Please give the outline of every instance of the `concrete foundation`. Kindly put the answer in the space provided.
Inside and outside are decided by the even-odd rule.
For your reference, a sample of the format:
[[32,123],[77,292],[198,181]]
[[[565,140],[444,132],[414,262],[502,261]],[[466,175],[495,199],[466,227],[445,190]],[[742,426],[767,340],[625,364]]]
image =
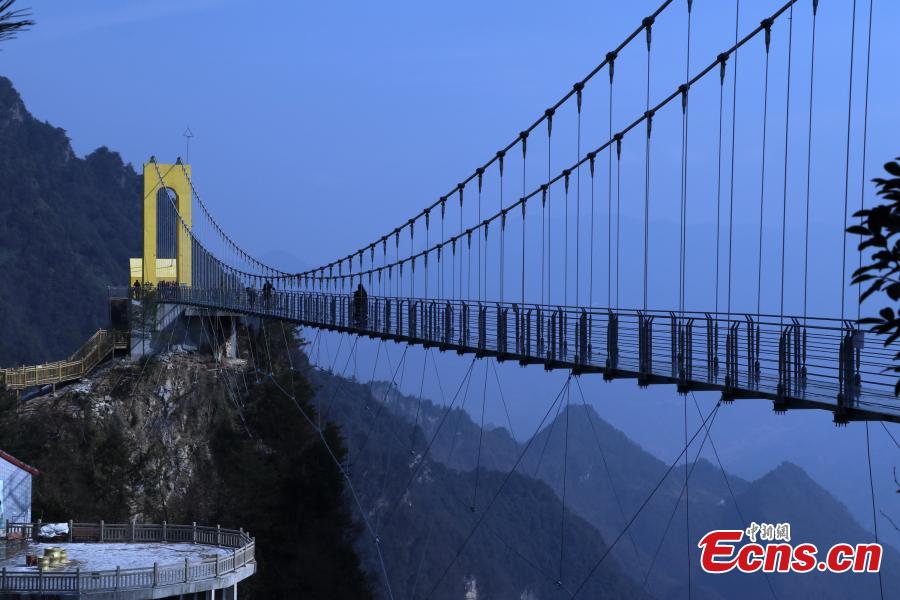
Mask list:
[[131,358],[134,360],[174,349],[209,353],[221,359],[237,357],[237,323],[242,317],[237,314],[211,310],[197,309],[170,304],[157,304],[153,315],[143,315],[139,308],[133,312],[131,327]]

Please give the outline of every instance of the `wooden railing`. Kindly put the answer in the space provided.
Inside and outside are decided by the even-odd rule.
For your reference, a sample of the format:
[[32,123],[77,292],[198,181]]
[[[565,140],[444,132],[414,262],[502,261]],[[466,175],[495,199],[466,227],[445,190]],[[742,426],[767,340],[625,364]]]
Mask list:
[[[236,571],[255,561],[255,539],[242,530],[237,530],[191,525],[151,524],[108,524],[100,523],[69,523],[68,542],[121,543],[173,543],[196,544],[231,549],[231,554],[192,562],[187,558],[183,563],[164,565],[154,563],[143,568],[113,569],[98,571],[83,571],[79,568],[72,571],[37,571],[23,572],[0,569],[0,592],[39,592],[51,594],[63,592],[90,593],[119,591],[177,585],[216,578]],[[12,540],[36,540],[42,524],[22,523],[6,523],[6,538]]]
[[129,348],[129,333],[125,331],[100,329],[73,354],[68,359],[39,365],[0,369],[0,381],[9,389],[21,390],[29,387],[59,383],[76,380],[86,375],[115,350]]

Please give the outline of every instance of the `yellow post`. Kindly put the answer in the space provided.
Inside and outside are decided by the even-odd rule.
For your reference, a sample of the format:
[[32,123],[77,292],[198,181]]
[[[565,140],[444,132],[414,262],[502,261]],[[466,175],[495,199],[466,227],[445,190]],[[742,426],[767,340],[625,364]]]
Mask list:
[[176,197],[176,206],[188,230],[179,223],[176,223],[177,236],[176,247],[176,281],[178,285],[191,285],[192,251],[189,232],[191,225],[192,188],[188,179],[191,173],[191,165],[182,165],[180,159],[174,164],[156,163],[153,157],[149,162],[144,164],[143,239],[142,282],[154,285],[158,284],[157,263],[157,192],[163,186],[173,191]]

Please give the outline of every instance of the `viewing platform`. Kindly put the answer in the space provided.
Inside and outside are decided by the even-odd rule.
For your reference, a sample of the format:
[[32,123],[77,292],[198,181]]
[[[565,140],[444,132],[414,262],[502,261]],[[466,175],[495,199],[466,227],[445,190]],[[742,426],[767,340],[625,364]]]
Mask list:
[[[128,600],[174,598],[237,600],[237,584],[255,573],[255,540],[245,531],[193,525],[70,523],[60,527],[37,523],[33,524],[8,523],[0,539],[0,599],[27,598],[82,598]],[[56,560],[43,568],[29,564],[49,548],[62,549],[67,560]]]

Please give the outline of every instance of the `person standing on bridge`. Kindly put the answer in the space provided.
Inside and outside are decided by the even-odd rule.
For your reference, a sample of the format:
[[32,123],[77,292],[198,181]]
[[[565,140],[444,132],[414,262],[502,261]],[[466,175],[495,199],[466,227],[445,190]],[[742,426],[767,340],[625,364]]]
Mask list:
[[266,280],[263,286],[263,293],[265,308],[267,311],[271,305],[271,300],[273,288],[273,285],[270,280]]
[[352,321],[355,326],[360,329],[364,329],[367,328],[367,312],[368,308],[367,301],[367,293],[361,281],[354,293],[353,304],[353,317]]

